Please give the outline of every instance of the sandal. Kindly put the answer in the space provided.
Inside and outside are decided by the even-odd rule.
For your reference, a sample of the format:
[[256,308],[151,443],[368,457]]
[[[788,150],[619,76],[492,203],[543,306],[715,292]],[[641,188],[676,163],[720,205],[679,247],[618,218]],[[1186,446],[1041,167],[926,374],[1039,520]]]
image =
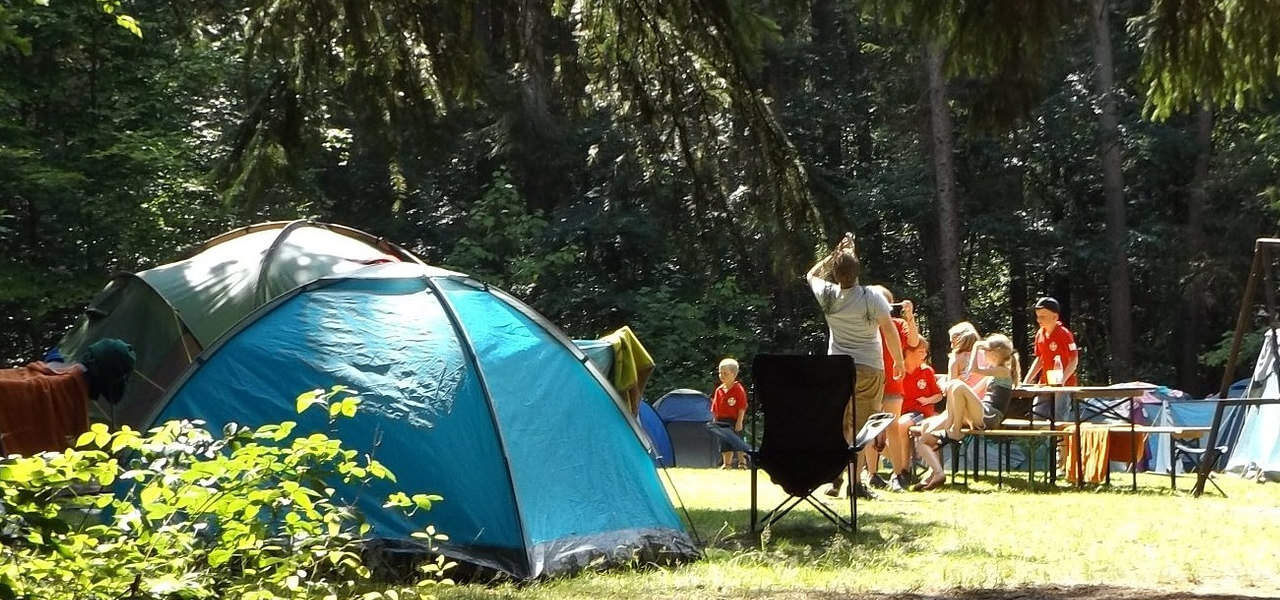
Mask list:
[[937,442],[933,449],[938,451],[951,444],[956,444],[961,441],[951,437],[944,432],[940,435],[936,435]]

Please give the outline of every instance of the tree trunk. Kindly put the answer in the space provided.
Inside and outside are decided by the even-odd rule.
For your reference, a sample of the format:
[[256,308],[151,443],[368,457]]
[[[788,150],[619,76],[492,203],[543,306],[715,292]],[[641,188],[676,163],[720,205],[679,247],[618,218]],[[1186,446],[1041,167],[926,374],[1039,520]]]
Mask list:
[[572,179],[565,176],[576,164],[566,146],[567,138],[560,108],[552,91],[554,67],[547,53],[556,51],[552,45],[553,19],[549,3],[535,0],[521,0],[516,13],[517,63],[518,80],[514,82],[519,92],[520,108],[517,114],[510,115],[511,135],[516,142],[508,159],[516,166],[515,173],[528,208],[532,211],[551,213],[564,198],[572,196]]
[[520,63],[522,70],[521,93],[524,115],[535,136],[548,139],[557,133],[550,108],[550,68],[543,49],[547,44],[547,27],[551,17],[549,4],[535,0],[522,0],[519,12]]
[[1203,216],[1208,197],[1206,185],[1212,148],[1212,136],[1214,117],[1212,109],[1206,106],[1197,111],[1195,126],[1196,157],[1193,172],[1193,177],[1188,189],[1186,233],[1188,275],[1183,290],[1182,340],[1178,368],[1179,388],[1193,394],[1203,392],[1203,384],[1198,376],[1199,368],[1198,356],[1203,339],[1205,307],[1205,283],[1199,275],[1199,265],[1204,264],[1205,245]]
[[1016,348],[1025,356],[1029,356],[1030,345],[1032,338],[1029,329],[1029,314],[1031,305],[1028,299],[1026,278],[1027,274],[1026,262],[1027,258],[1024,248],[1018,244],[1013,244],[1010,248],[1008,254],[1010,269],[1010,277],[1008,287],[1009,300],[1012,318],[1011,336]]
[[847,79],[846,62],[840,55],[841,21],[834,0],[814,0],[811,4],[811,21],[813,29],[813,55],[814,82],[821,109],[820,115],[824,116],[821,123],[821,146],[822,166],[830,171],[838,170],[843,163],[842,140],[842,126],[846,117],[838,107],[836,87]]
[[923,320],[922,326],[926,329],[930,345],[931,364],[936,368],[945,368],[945,357],[949,349],[949,340],[947,331],[954,322],[946,322],[946,317],[936,309],[939,305],[940,285],[937,264],[933,257],[937,256],[937,219],[934,213],[924,212],[917,224],[919,230],[921,253],[925,258],[921,263],[921,271],[926,297],[921,301],[917,300],[916,312]]
[[[811,160],[808,171],[811,198],[820,212],[823,227],[828,231],[841,232],[853,230],[853,224],[841,201],[845,185],[840,185],[844,171],[843,130],[849,119],[839,100],[839,87],[846,84],[848,70],[842,47],[844,39],[839,11],[835,0],[812,0],[810,19],[813,32],[813,40],[809,50],[809,83],[819,99],[820,108],[818,112],[819,146],[816,158]],[[795,90],[784,90],[787,95],[795,94]]]
[[874,147],[872,132],[872,116],[867,71],[868,62],[863,55],[860,48],[860,39],[863,34],[860,28],[860,10],[855,6],[845,11],[842,21],[844,43],[846,50],[846,61],[849,65],[848,72],[856,92],[852,104],[853,123],[854,176],[868,176],[873,157]]
[[959,222],[956,204],[955,181],[953,162],[953,125],[947,98],[946,81],[943,72],[944,50],[938,42],[926,44],[925,57],[928,85],[930,134],[938,221],[937,261],[943,302],[943,314],[949,325],[964,319],[965,314],[959,265]]
[[1120,137],[1118,126],[1108,1],[1104,0],[1089,0],[1094,41],[1095,82],[1100,111],[1099,122],[1100,155],[1102,160],[1106,221],[1106,234],[1110,266],[1108,278],[1110,307],[1110,347],[1111,351],[1110,374],[1112,381],[1126,381],[1131,378],[1133,361],[1130,279],[1127,254],[1127,230]]

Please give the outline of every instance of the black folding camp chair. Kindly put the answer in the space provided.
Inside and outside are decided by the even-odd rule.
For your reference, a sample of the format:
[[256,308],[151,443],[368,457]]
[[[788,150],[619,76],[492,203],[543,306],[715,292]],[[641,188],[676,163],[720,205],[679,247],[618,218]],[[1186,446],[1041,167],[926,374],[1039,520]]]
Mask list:
[[[1228,452],[1228,445],[1219,445],[1213,448],[1200,448],[1173,441],[1173,454],[1174,460],[1170,465],[1171,473],[1176,474],[1177,462],[1185,459],[1191,462],[1198,477],[1210,483],[1224,498],[1228,496],[1214,480],[1212,473],[1220,458]],[[1176,476],[1171,474],[1171,479],[1176,486]]]
[[[846,518],[813,494],[819,487],[830,482],[854,462],[858,452],[892,424],[892,415],[882,413],[871,415],[851,445],[844,440],[842,422],[845,408],[852,396],[855,372],[852,358],[845,356],[759,355],[752,362],[753,402],[752,432],[758,431],[760,416],[766,422],[760,447],[754,450],[728,427],[710,424],[709,429],[735,450],[748,453],[751,471],[751,533],[780,520],[801,502],[807,502],[839,528],[855,531],[857,527],[856,497],[850,495],[850,517]],[[787,499],[761,516],[758,509],[758,472],[761,468],[789,495]]]

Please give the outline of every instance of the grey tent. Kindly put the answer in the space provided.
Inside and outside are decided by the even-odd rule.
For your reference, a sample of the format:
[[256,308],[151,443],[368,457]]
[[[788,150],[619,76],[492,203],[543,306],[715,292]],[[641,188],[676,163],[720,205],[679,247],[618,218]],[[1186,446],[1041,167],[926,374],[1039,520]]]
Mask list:
[[94,419],[138,427],[194,359],[257,308],[294,289],[327,277],[347,274],[373,264],[389,262],[421,263],[412,254],[380,238],[343,226],[307,221],[263,223],[230,231],[196,246],[181,260],[141,272],[116,274],[92,301],[81,318],[57,346],[64,355],[73,356],[93,342],[106,337],[120,338],[131,344],[137,354],[135,369],[118,406],[93,406]]

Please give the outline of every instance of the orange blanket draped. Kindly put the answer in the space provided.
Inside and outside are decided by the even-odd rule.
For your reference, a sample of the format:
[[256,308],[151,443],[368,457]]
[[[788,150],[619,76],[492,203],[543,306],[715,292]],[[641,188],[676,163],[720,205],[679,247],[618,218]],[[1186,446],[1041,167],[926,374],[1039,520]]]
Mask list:
[[54,372],[42,363],[34,363],[22,368],[0,369],[0,446],[5,454],[19,454],[28,455],[44,451],[60,451],[73,445],[77,436],[88,430],[87,398],[88,388],[84,375],[78,372],[62,373]]
[[[1085,481],[1091,483],[1099,483],[1104,481],[1108,473],[1110,461],[1134,463],[1142,460],[1145,453],[1146,435],[1141,433],[1131,434],[1138,438],[1132,441],[1130,432],[1125,428],[1114,428],[1105,425],[1083,424],[1081,431],[1081,444],[1084,448],[1082,459]],[[1080,477],[1076,470],[1076,454],[1075,435],[1066,436],[1067,443],[1065,456],[1067,480],[1074,482]],[[1074,431],[1074,425],[1067,425],[1063,428],[1069,432]],[[1136,457],[1133,449],[1136,444]]]

